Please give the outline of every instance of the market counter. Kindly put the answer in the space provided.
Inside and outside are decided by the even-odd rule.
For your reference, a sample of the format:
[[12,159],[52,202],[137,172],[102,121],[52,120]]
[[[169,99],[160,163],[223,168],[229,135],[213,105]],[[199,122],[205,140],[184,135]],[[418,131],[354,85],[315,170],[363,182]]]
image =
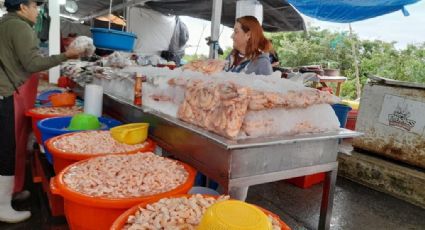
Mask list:
[[143,106],[136,106],[129,100],[112,96],[105,92],[103,100],[103,112],[123,122],[150,122],[150,137],[163,149],[170,153],[175,157],[191,165],[208,177],[219,183],[233,198],[245,200],[249,186],[322,172],[326,172],[326,177],[324,182],[319,224],[319,229],[329,229],[338,164],[337,162],[338,142],[339,138],[344,138],[358,136],[360,133],[344,129],[334,132],[292,136],[282,136],[270,138],[255,138],[240,140],[230,140],[207,131],[203,129]]

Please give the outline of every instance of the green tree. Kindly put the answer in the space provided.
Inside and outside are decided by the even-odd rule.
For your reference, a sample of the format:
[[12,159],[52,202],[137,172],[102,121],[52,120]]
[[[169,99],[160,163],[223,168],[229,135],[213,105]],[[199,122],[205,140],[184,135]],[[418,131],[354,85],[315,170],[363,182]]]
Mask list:
[[405,49],[401,50],[395,49],[395,42],[387,42],[376,40],[360,40],[355,33],[353,38],[349,37],[347,32],[338,33],[327,30],[322,30],[318,27],[311,27],[308,33],[304,32],[291,32],[269,33],[267,35],[272,41],[274,47],[280,58],[281,67],[294,67],[317,64],[321,65],[324,67],[339,68],[342,74],[348,78],[347,82],[343,85],[341,95],[345,98],[353,99],[356,97],[355,86],[354,60],[351,48],[352,41],[356,44],[360,75],[360,82],[364,85],[367,79],[367,75],[375,75],[404,81],[425,83],[425,43],[418,45],[408,45]]

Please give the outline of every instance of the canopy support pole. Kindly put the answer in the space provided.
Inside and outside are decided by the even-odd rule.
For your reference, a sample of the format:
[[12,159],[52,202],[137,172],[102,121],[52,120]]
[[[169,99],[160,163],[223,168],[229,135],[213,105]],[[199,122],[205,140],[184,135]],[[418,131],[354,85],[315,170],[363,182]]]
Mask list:
[[[48,3],[49,11],[49,15],[51,19],[50,23],[49,34],[49,55],[53,55],[60,54],[60,8],[59,1],[49,1]],[[60,66],[55,66],[57,67],[50,68],[49,71],[49,82],[52,83],[57,83],[57,81],[60,75]]]
[[211,59],[217,59],[218,57],[218,41],[220,33],[221,16],[222,10],[222,0],[213,0],[212,12],[211,21],[211,39],[209,57]]

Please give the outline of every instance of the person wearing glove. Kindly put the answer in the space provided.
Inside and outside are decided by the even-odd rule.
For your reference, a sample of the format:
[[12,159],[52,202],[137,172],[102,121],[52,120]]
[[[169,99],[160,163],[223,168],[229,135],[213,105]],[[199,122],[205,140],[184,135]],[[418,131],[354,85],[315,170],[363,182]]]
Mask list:
[[0,18],[0,130],[1,134],[0,143],[0,222],[16,223],[28,219],[32,214],[28,211],[17,211],[12,208],[11,203],[13,191],[19,192],[22,191],[25,166],[26,145],[29,129],[27,128],[28,124],[24,112],[33,106],[35,98],[37,85],[37,78],[30,74],[45,70],[58,65],[65,60],[78,58],[83,51],[75,49],[70,49],[61,54],[44,57],[39,54],[38,49],[39,42],[33,27],[36,22],[38,14],[38,7],[44,1],[36,0],[5,0],[4,4],[8,12],[7,14]]

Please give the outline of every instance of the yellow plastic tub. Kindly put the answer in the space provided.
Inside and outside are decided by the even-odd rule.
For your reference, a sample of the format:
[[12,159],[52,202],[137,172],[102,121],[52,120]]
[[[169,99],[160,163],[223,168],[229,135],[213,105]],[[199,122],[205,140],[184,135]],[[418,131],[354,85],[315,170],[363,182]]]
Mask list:
[[255,206],[241,201],[235,200],[226,200],[214,204],[207,209],[204,215],[201,220],[198,230],[207,230],[211,229],[218,230],[271,230],[272,228],[271,222],[269,221],[267,216],[261,210]]
[[146,140],[148,135],[148,131],[149,125],[148,123],[130,123],[132,124],[128,124],[114,127],[110,129],[111,136],[116,140],[119,142],[131,145],[137,144],[142,142]]
[[342,100],[342,103],[349,106],[354,110],[358,110],[359,106],[359,101],[355,100]]

